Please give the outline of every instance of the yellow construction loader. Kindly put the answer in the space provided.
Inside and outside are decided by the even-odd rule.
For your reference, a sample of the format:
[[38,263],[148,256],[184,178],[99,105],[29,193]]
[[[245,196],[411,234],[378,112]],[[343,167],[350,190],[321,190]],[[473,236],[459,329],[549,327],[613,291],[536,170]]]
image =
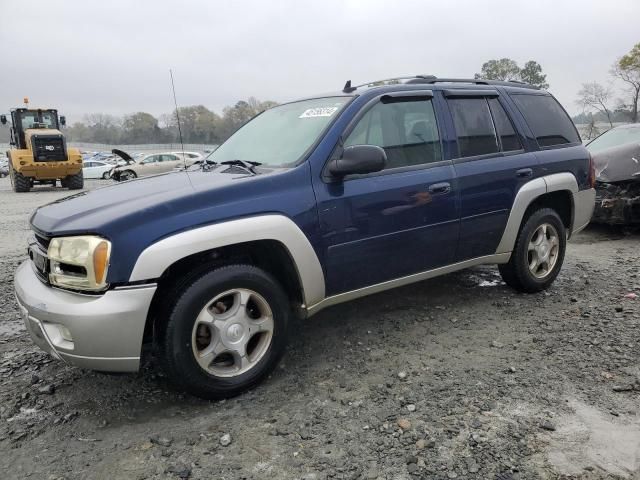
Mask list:
[[[59,117],[56,109],[33,109],[28,107],[28,99],[25,98],[25,108],[16,108],[11,110],[10,144],[11,148],[7,153],[11,182],[15,192],[28,192],[36,183],[55,185],[59,179],[62,187],[73,189],[83,189],[83,161],[79,150],[67,147],[65,137],[59,129],[66,124],[64,116]],[[0,115],[0,123],[7,125],[7,115]]]

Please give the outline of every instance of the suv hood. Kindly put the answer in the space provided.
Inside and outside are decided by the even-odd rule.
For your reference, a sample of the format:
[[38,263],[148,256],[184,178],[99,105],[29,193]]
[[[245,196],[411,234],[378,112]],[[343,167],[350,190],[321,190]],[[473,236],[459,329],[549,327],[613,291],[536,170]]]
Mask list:
[[55,236],[85,233],[102,233],[108,225],[115,223],[126,225],[129,219],[144,217],[169,215],[176,209],[187,211],[193,208],[198,197],[207,196],[207,203],[219,196],[222,190],[267,176],[272,176],[271,172],[253,176],[211,172],[172,172],[165,174],[147,177],[112,185],[87,192],[82,192],[56,201],[38,208],[32,216],[31,221],[33,228],[46,236]]

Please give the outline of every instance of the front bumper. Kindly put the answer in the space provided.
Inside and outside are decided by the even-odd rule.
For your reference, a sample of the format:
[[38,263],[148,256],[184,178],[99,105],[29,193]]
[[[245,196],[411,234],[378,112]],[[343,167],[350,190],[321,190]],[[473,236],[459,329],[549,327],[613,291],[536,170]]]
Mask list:
[[27,328],[34,342],[45,351],[69,364],[89,369],[116,372],[138,371],[145,324],[150,304],[156,289],[156,285],[150,285],[110,290],[99,296],[78,294],[50,287],[40,281],[32,268],[31,261],[27,260],[18,267],[14,281],[16,297]]
[[573,228],[570,235],[574,235],[584,229],[589,223],[593,214],[595,203],[596,192],[594,188],[581,190],[573,194],[574,210]]

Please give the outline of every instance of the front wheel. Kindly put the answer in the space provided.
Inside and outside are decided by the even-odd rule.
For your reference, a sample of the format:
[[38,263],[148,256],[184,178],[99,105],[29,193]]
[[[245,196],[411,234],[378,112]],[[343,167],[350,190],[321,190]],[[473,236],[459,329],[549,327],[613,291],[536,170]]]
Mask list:
[[102,173],[102,179],[104,180],[108,180],[110,177],[110,173],[109,171]]
[[135,179],[137,176],[135,172],[131,170],[126,170],[121,173],[119,177],[121,181],[126,181]]
[[509,262],[498,267],[504,282],[517,290],[529,293],[538,292],[547,288],[551,285],[559,273],[564,259],[567,239],[565,226],[555,210],[548,208],[543,208],[532,213],[526,220],[519,233]]
[[10,172],[11,183],[15,192],[20,193],[25,192],[29,192],[31,188],[32,184],[30,178],[26,177],[19,172],[17,172],[12,168]]
[[272,371],[285,350],[290,309],[286,294],[278,282],[265,271],[249,265],[231,265],[196,274],[176,288],[175,298],[169,301],[168,318],[162,319],[158,337],[160,356],[169,377],[177,387],[204,399],[215,399],[228,398],[239,394],[256,385]]

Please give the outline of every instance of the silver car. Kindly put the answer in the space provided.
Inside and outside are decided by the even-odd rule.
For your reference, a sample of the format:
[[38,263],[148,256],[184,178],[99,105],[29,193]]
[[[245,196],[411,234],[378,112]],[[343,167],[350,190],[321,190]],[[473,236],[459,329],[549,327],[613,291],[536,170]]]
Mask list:
[[113,170],[112,177],[118,181],[122,181],[134,179],[140,177],[169,172],[173,171],[176,167],[192,165],[195,160],[191,158],[183,158],[181,154],[169,152],[147,154],[136,160],[124,152],[113,150],[125,160],[125,165],[120,165]]

